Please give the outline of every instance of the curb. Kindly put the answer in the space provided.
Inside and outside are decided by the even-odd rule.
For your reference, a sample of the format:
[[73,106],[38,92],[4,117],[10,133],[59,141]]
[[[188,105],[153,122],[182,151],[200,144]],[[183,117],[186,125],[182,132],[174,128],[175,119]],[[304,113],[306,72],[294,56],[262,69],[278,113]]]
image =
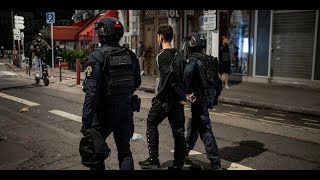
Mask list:
[[145,86],[141,85],[137,90],[143,91],[151,93],[155,93],[155,87]]
[[[222,103],[226,103],[230,104],[243,106],[247,106],[265,109],[279,110],[294,113],[304,114],[307,115],[320,116],[320,111],[312,110],[309,109],[304,107],[296,107],[287,105],[275,104],[260,102],[247,100],[243,100],[239,99],[231,98],[220,96],[219,98],[219,102]],[[139,90],[147,92],[151,92],[154,93],[155,91],[155,87],[145,86],[141,86],[137,89]]]

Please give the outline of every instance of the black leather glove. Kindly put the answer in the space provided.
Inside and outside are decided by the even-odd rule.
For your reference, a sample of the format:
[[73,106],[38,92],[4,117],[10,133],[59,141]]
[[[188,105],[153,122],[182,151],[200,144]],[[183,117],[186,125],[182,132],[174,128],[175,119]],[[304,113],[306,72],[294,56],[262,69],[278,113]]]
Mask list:
[[80,132],[85,136],[89,134],[90,133],[89,128],[84,125],[82,125]]

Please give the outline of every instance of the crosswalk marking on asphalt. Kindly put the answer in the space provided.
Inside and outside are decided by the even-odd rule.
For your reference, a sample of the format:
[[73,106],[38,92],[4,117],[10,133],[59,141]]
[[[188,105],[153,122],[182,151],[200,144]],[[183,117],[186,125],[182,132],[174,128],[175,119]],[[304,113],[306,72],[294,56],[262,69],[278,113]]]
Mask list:
[[6,64],[4,63],[0,63],[1,66]]
[[10,75],[14,75],[12,76],[17,75],[18,75],[18,74],[8,71],[2,71],[3,74]]
[[33,102],[20,98],[13,96],[3,93],[0,93],[0,97],[1,97],[11,100],[24,104],[28,106],[36,106],[40,105],[40,104]]
[[66,112],[59,110],[53,109],[55,110],[51,110],[48,112],[64,117],[78,122],[82,122],[82,117]]
[[[250,167],[245,166],[240,164],[234,163],[232,162],[228,168],[226,169],[231,170],[257,170]],[[203,153],[192,150],[189,152],[190,157],[192,155],[198,155],[203,154]],[[172,153],[175,151],[173,150],[169,151]]]

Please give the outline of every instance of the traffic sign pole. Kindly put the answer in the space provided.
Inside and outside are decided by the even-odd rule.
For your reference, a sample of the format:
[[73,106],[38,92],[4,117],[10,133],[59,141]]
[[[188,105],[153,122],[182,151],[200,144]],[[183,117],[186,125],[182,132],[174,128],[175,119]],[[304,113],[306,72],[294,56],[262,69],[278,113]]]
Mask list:
[[[51,24],[51,42],[52,58],[52,71],[54,74],[54,54],[53,39],[53,23],[55,23],[55,13],[53,12],[49,12],[47,13],[46,14],[46,20],[47,24]],[[53,78],[53,75],[52,76]]]
[[[53,23],[51,23],[51,43],[52,57],[52,69],[54,73],[54,54],[53,39]],[[52,76],[53,78],[53,73]]]

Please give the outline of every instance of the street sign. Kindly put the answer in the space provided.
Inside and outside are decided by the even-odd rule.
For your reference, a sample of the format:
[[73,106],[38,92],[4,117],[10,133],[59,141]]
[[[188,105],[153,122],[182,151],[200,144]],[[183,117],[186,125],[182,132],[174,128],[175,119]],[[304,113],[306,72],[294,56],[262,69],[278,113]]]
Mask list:
[[15,29],[24,29],[25,28],[24,23],[24,17],[23,16],[19,16],[15,15],[14,17]]
[[204,14],[203,21],[203,29],[206,30],[216,30],[217,28],[217,21],[216,14],[214,13],[212,14]]
[[53,12],[50,12],[46,13],[46,22],[47,24],[51,24],[55,23],[55,13]]
[[15,24],[15,28],[18,29],[22,29],[22,30],[26,27],[22,24]]
[[20,35],[20,29],[13,29],[14,36],[15,35]]
[[20,34],[18,35],[14,35],[14,40],[21,40],[21,38]]
[[15,20],[19,20],[23,21],[24,19],[24,17],[23,16],[19,16],[15,15],[14,18]]

